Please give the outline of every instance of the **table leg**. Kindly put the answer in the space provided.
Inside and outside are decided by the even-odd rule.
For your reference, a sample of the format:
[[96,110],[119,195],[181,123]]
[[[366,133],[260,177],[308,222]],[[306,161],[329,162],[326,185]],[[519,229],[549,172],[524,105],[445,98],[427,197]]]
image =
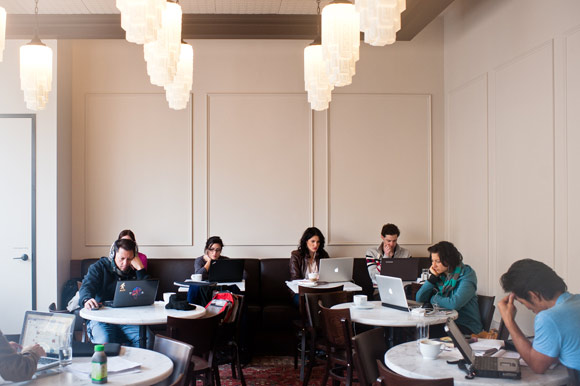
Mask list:
[[139,328],[139,348],[147,348],[147,326],[143,325],[140,325]]

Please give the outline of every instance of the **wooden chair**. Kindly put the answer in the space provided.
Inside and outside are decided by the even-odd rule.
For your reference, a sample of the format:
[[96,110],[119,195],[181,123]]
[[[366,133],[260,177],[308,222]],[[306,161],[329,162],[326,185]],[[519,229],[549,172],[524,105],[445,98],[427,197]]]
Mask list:
[[360,385],[370,386],[375,382],[379,375],[377,364],[377,360],[382,359],[388,348],[386,343],[385,328],[376,328],[356,335],[352,338],[354,351],[353,358]]
[[305,293],[323,293],[343,291],[343,285],[338,285],[338,286],[326,288],[309,287],[301,286],[298,287],[299,293],[299,310],[301,318],[298,320],[293,321],[294,327],[296,331],[296,337],[297,341],[294,347],[294,369],[298,369],[298,354],[300,351],[300,380],[304,380],[304,370],[306,358],[306,348],[307,334],[305,329],[307,316],[305,312],[304,297]]
[[214,359],[215,346],[218,328],[223,316],[224,312],[204,318],[194,319],[184,319],[167,316],[167,333],[170,337],[192,345],[194,348],[191,360],[192,366],[190,371],[185,380],[186,384],[191,382],[195,384],[196,379],[198,375],[203,375],[204,385],[215,385],[220,386],[219,372],[217,363]]
[[163,382],[155,384],[158,386],[163,386],[167,385],[176,386],[184,386],[191,364],[191,359],[193,352],[193,347],[189,344],[173,339],[160,335],[156,335],[153,350],[169,357],[172,361],[174,365],[172,375]]
[[352,325],[350,317],[350,309],[331,309],[325,307],[319,302],[325,338],[328,349],[327,354],[327,363],[325,373],[321,385],[325,386],[329,377],[334,381],[344,382],[346,386],[350,386],[354,380],[353,374],[352,339]]
[[240,355],[240,329],[245,302],[245,298],[244,295],[234,294],[238,301],[238,306],[231,322],[227,323],[222,322],[218,329],[218,335],[216,347],[216,352],[227,352],[228,356],[220,359],[219,364],[231,363],[232,378],[236,379],[238,374],[242,386],[246,386],[245,379],[242,370]]
[[384,386],[453,386],[454,382],[453,378],[449,378],[437,379],[430,380],[410,378],[402,376],[393,372],[384,365],[382,361],[376,360],[380,376],[381,384]]
[[494,303],[495,299],[495,296],[491,296],[481,295],[478,294],[477,296],[480,315],[484,331],[489,331],[494,313],[495,309]]
[[337,291],[339,292],[317,293],[306,293],[304,296],[305,307],[307,318],[305,328],[308,339],[308,350],[309,356],[308,363],[303,365],[307,366],[303,382],[304,386],[308,385],[312,370],[316,363],[316,351],[320,350],[328,353],[328,348],[325,341],[320,314],[319,303],[328,308],[334,305],[347,302],[352,301],[352,294],[345,291]]

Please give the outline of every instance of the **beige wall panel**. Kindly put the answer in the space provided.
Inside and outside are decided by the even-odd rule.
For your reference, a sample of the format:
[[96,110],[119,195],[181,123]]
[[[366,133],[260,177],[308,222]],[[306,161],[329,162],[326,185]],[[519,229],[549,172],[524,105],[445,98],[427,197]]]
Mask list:
[[552,44],[544,44],[525,55],[518,58],[497,69],[495,76],[495,166],[496,222],[495,227],[497,270],[498,275],[506,271],[514,261],[524,258],[531,258],[545,262],[550,266],[554,265],[554,135]]
[[86,228],[85,241],[87,245],[109,245],[121,229],[131,228],[136,234],[138,242],[144,245],[190,245],[192,241],[192,149],[190,115],[190,109],[175,111],[167,108],[167,103],[163,94],[88,94],[86,98],[85,155],[85,224]]
[[431,240],[431,101],[430,95],[340,94],[334,96],[329,112],[328,133],[328,177],[329,181],[328,214],[328,244],[374,244],[380,242],[380,229],[385,222],[397,223],[401,230],[401,244],[429,244]]
[[567,203],[568,207],[567,220],[568,243],[567,248],[567,269],[565,273],[565,278],[570,290],[576,293],[580,292],[580,282],[576,278],[576,274],[580,269],[579,250],[577,240],[580,233],[580,191],[580,149],[580,107],[580,31],[576,31],[566,39],[566,83],[567,99],[566,103],[567,151],[567,174],[568,182]]
[[447,100],[448,149],[447,156],[447,168],[448,174],[447,195],[449,230],[449,238],[461,252],[465,262],[475,269],[478,279],[478,293],[489,294],[488,225],[488,152],[487,121],[487,76],[482,76],[449,93]]
[[300,232],[312,224],[312,143],[311,112],[303,94],[239,94],[235,95],[208,95],[208,234],[223,236],[228,245],[295,245]]

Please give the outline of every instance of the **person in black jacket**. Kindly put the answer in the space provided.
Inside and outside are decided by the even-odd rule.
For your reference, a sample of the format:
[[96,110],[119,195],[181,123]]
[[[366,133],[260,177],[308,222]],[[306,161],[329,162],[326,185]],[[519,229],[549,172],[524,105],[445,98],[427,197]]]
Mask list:
[[[108,257],[103,257],[98,261],[91,265],[79,291],[79,305],[89,310],[97,308],[105,301],[113,300],[117,281],[124,280],[147,279],[148,275],[141,263],[136,269],[131,265],[136,256],[136,243],[129,239],[118,239],[114,245],[115,255]],[[126,343],[139,348],[139,326],[133,325],[118,325],[93,321],[87,322],[87,333],[93,343]]]

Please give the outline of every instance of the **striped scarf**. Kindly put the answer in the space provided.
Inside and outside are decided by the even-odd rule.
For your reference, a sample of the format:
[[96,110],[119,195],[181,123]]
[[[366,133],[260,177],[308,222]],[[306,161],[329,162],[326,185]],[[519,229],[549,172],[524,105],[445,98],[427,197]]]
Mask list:
[[438,286],[438,291],[441,296],[447,296],[452,289],[457,285],[458,279],[464,269],[464,264],[460,263],[454,270],[453,272],[446,272],[444,280],[440,277],[440,283]]

